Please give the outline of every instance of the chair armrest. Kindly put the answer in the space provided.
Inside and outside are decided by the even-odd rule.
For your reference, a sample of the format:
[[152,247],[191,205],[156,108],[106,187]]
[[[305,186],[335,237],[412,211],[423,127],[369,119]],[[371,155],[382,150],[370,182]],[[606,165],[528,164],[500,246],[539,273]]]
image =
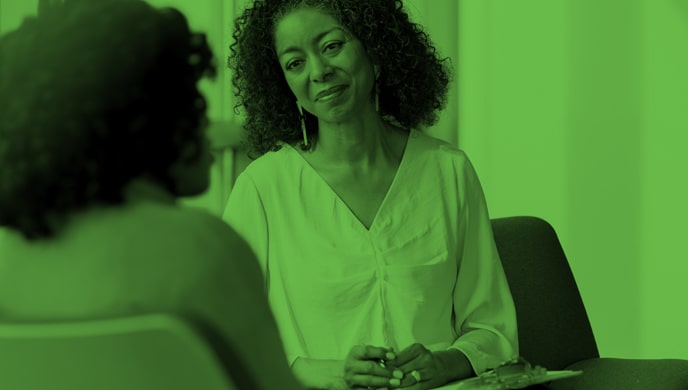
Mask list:
[[688,360],[670,359],[627,359],[605,358],[593,358],[571,364],[566,368],[573,370],[583,370],[583,375],[550,383],[551,390],[644,390],[648,389],[659,390],[683,390],[688,389]]

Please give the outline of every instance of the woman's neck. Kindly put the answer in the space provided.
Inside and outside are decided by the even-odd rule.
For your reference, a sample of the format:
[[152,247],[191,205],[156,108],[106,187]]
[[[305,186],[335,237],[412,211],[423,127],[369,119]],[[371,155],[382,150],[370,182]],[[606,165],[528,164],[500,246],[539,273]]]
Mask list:
[[124,190],[124,197],[127,203],[136,203],[142,201],[147,201],[166,204],[175,204],[176,202],[175,198],[169,192],[152,180],[144,177],[140,177],[131,180]]
[[319,160],[325,164],[335,167],[346,167],[356,170],[365,171],[372,170],[379,166],[394,162],[397,158],[392,140],[394,128],[377,115],[366,117],[359,117],[347,122],[333,123],[325,123],[321,121],[319,125],[317,142],[313,150]]

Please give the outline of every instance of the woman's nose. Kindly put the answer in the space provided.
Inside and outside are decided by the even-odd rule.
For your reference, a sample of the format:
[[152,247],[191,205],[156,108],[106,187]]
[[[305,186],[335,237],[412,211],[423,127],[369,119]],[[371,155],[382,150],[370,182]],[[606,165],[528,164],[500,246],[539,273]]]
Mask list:
[[311,80],[315,82],[323,82],[327,80],[334,72],[333,67],[326,60],[322,58],[316,57],[311,62]]

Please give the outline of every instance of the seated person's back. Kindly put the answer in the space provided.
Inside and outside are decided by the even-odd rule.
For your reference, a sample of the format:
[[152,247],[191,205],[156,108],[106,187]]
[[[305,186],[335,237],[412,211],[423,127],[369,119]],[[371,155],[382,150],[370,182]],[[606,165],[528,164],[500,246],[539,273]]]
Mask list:
[[[0,315],[5,319],[30,321],[41,320],[105,317],[134,314],[152,310],[181,310],[185,304],[180,298],[197,290],[204,279],[211,275],[214,268],[224,266],[232,277],[252,270],[240,262],[247,256],[244,245],[231,228],[209,214],[163,202],[154,197],[148,196],[115,207],[99,208],[78,212],[61,230],[59,236],[44,240],[28,241],[15,231],[6,229],[0,237]],[[228,287],[238,281],[226,280]],[[138,182],[138,187],[147,186],[142,182]]]
[[191,34],[183,16],[174,9],[158,10],[138,0],[103,0],[96,2],[74,2],[41,17],[28,19],[20,28],[0,38],[0,232],[0,322],[35,322],[108,318],[155,312],[177,314],[211,327],[230,347],[249,372],[229,372],[238,385],[245,376],[259,388],[295,389],[299,387],[289,369],[263,289],[261,272],[247,244],[223,221],[207,213],[176,206],[175,197],[197,195],[208,189],[211,158],[204,132],[207,123],[205,102],[196,85],[203,76],[214,75],[211,52],[202,34]]

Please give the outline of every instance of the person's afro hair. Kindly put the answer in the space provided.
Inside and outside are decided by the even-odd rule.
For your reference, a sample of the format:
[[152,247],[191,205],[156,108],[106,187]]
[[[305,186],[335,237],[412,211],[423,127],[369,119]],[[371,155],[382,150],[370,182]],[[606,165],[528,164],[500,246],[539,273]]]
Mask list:
[[140,0],[99,0],[68,2],[37,17],[27,18],[18,29],[0,38],[0,225],[18,230],[28,240],[54,237],[59,227],[70,214],[93,205],[115,205],[123,203],[123,189],[133,179],[142,175],[150,176],[174,195],[175,185],[169,173],[171,166],[180,159],[180,152],[192,144],[197,151],[189,161],[199,159],[207,123],[205,101],[198,90],[197,83],[203,76],[214,77],[215,71],[211,52],[204,35],[191,33],[185,17],[175,9],[156,9]]
[[228,64],[233,71],[233,84],[238,98],[234,111],[243,106],[246,117],[244,128],[247,133],[251,157],[255,158],[269,151],[279,150],[281,142],[295,145],[300,143],[303,149],[309,149],[317,139],[317,118],[305,111],[309,142],[308,148],[303,145],[300,121],[295,98],[288,86],[275,52],[273,35],[276,22],[289,12],[303,6],[317,8],[331,15],[361,41],[369,56],[381,66],[379,103],[381,115],[408,129],[432,125],[438,120],[438,111],[445,107],[452,69],[439,54],[420,25],[411,22],[400,0],[255,0],[236,20]]

